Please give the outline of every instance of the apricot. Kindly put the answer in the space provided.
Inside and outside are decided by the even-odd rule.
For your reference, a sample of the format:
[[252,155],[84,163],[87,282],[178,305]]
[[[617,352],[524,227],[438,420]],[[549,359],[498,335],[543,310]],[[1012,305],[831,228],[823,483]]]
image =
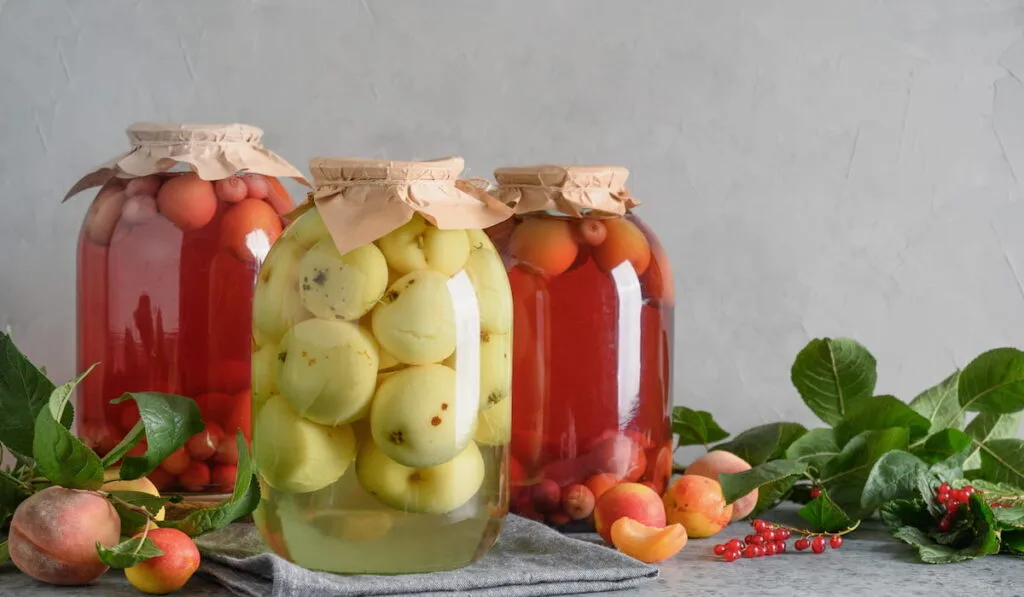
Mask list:
[[258,199],[264,199],[268,197],[269,193],[269,187],[267,178],[262,175],[254,173],[240,175],[247,187],[248,193],[248,197]]
[[153,471],[147,477],[158,490],[167,490],[175,485],[176,481],[176,477],[167,472],[161,468],[158,468]]
[[191,460],[185,447],[183,446],[168,456],[161,464],[162,468],[169,473],[177,476],[184,472],[189,465]]
[[245,199],[228,209],[220,223],[220,246],[241,261],[263,260],[270,248],[280,235],[282,230],[281,218],[270,205],[263,201],[251,198]]
[[274,177],[267,176],[265,179],[268,185],[268,193],[266,200],[278,214],[284,215],[292,211],[295,207],[294,203],[290,195],[279,180]]
[[232,465],[237,465],[238,461],[238,447],[233,435],[229,436],[219,444],[217,451],[212,460],[215,464]]
[[608,234],[605,241],[593,249],[593,256],[598,267],[607,272],[624,262],[629,261],[638,276],[644,274],[651,262],[651,250],[650,245],[645,236],[637,226],[624,217],[610,219],[602,220]]
[[666,510],[659,495],[650,488],[637,483],[623,483],[608,490],[598,499],[594,511],[594,520],[596,530],[606,542],[611,543],[611,526],[617,520],[624,517],[631,518],[644,525],[661,528],[666,525]]
[[619,480],[614,474],[608,473],[600,473],[587,479],[584,484],[592,493],[597,501],[609,490],[619,484]]
[[208,224],[214,217],[217,207],[217,199],[212,182],[202,180],[196,173],[187,173],[167,180],[159,189],[156,199],[160,213],[183,231],[197,230]]
[[237,474],[237,465],[219,465],[212,468],[211,473],[211,483],[220,489],[225,489],[229,490],[233,488]]
[[[106,491],[132,491],[146,493],[155,496],[160,496],[158,488],[149,478],[145,477],[133,480],[119,480],[119,468],[112,468],[104,472],[105,483],[101,486],[101,490]],[[154,519],[158,521],[164,520],[165,514],[165,508],[161,508],[154,516]],[[129,534],[143,530],[140,528],[135,529],[124,529],[125,532]]]
[[126,223],[134,226],[144,224],[155,218],[157,214],[157,205],[153,196],[149,195],[135,195],[127,198],[122,207],[121,217]]
[[191,458],[200,461],[205,461],[210,459],[215,455],[220,444],[224,437],[224,433],[216,423],[206,423],[206,428],[199,433],[192,436],[186,443],[185,448]]
[[675,555],[684,548],[688,540],[686,529],[681,524],[674,524],[661,528],[648,526],[629,518],[620,518],[612,524],[610,533],[613,545],[627,555],[646,563],[654,563],[663,561]]
[[211,482],[211,472],[209,466],[205,463],[197,461],[191,461],[182,473],[178,477],[179,483],[184,486],[186,491],[195,492],[200,492],[207,488]]
[[561,490],[558,484],[550,479],[544,479],[532,486],[530,491],[531,499],[536,510],[541,513],[547,513],[556,510],[559,506],[561,502]]
[[200,562],[200,552],[190,537],[181,531],[170,528],[160,528],[149,531],[148,538],[162,551],[163,555],[145,560],[125,570],[125,575],[130,583],[139,590],[151,594],[167,594],[181,589],[198,569]]
[[589,455],[593,470],[603,473],[610,473],[616,476],[617,480],[631,482],[639,480],[646,470],[647,466],[646,455],[641,446],[630,437],[616,432],[599,439],[593,443]]
[[663,493],[671,476],[673,467],[673,451],[670,445],[666,445],[657,450],[653,456],[648,456],[648,469],[646,473],[647,478],[654,488],[659,494]]
[[100,561],[96,547],[97,542],[106,547],[112,547],[119,542],[121,524],[118,515],[111,504],[97,493],[53,486],[45,489],[28,498],[17,507],[11,520],[8,541],[9,554],[16,567],[24,573],[43,582],[59,585],[87,585],[107,571],[108,567]]
[[155,197],[163,181],[161,177],[154,174],[128,180],[125,186],[125,192],[128,197],[145,196]]
[[695,538],[703,538],[712,536],[727,526],[731,520],[733,509],[732,505],[726,504],[720,485],[717,481],[700,476],[687,474],[676,479],[670,486],[663,497],[664,507],[668,523],[673,524],[678,523],[686,527],[688,536]]
[[[743,459],[729,452],[719,450],[715,450],[704,455],[697,459],[686,468],[686,475],[697,475],[718,481],[720,473],[733,474],[748,470],[752,467]],[[759,496],[758,489],[754,490],[732,503],[733,510],[731,520],[736,521],[748,516],[756,506]]]
[[248,189],[246,184],[243,179],[237,176],[231,177],[219,180],[214,183],[214,189],[218,199],[227,203],[236,203],[241,201],[248,196]]
[[579,239],[588,245],[595,246],[602,244],[606,240],[607,234],[607,229],[602,221],[594,219],[585,219],[577,223],[577,234]]
[[120,182],[108,182],[98,193],[87,213],[83,229],[84,234],[89,241],[97,245],[105,247],[109,245],[120,220],[124,204],[127,199]]
[[562,497],[562,506],[564,510],[572,519],[577,520],[583,519],[591,515],[594,509],[596,500],[594,494],[587,486],[579,484],[574,484],[565,488]]
[[540,217],[526,219],[516,227],[510,238],[508,250],[510,255],[529,268],[540,272],[549,277],[556,276],[566,271],[573,263],[577,257],[578,247],[574,239],[569,221]]

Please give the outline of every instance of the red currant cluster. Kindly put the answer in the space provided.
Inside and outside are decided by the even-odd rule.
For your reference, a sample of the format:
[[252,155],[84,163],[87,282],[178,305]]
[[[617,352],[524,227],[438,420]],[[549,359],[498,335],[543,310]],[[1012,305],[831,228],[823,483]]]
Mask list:
[[975,493],[983,493],[969,485],[959,489],[952,489],[948,483],[942,483],[936,491],[936,501],[945,508],[945,513],[938,523],[939,531],[945,532],[950,531],[960,509],[968,503],[971,495]]
[[778,525],[761,520],[754,520],[751,524],[756,534],[747,535],[742,542],[735,538],[726,543],[714,545],[714,553],[723,557],[728,563],[743,558],[754,558],[781,554],[786,552],[787,542],[795,532],[802,536],[794,542],[794,548],[799,551],[810,549],[816,554],[824,553],[827,543],[834,549],[840,548],[844,542],[840,535],[825,535],[812,533]]

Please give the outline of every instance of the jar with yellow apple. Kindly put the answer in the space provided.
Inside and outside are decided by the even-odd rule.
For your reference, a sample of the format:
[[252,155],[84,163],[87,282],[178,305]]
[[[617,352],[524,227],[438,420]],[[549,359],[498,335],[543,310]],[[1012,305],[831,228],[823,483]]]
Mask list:
[[506,466],[511,420],[511,293],[502,260],[483,230],[509,217],[512,212],[476,186],[457,179],[464,162],[457,157],[425,162],[400,162],[354,159],[315,159],[310,163],[315,189],[267,256],[257,280],[252,329],[258,348],[253,357],[253,455],[264,496],[254,518],[265,540],[278,554],[305,568],[341,573],[405,573],[463,567],[487,551],[497,537],[508,508]]
[[498,199],[515,210],[516,216],[488,230],[507,263],[514,303],[513,416],[511,452],[512,511],[565,530],[591,530],[595,502],[607,489],[624,482],[646,483],[661,495],[673,469],[670,423],[674,288],[668,261],[654,233],[632,211],[639,203],[625,188],[628,170],[618,167],[544,165],[502,168],[495,172]]

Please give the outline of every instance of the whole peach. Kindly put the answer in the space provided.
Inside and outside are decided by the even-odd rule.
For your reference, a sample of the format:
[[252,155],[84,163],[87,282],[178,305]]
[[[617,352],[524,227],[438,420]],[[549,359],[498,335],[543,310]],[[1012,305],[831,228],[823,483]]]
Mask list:
[[59,585],[87,585],[107,571],[108,567],[99,560],[96,543],[109,547],[119,544],[120,520],[112,505],[96,492],[68,489],[54,486],[45,489],[33,495],[20,504],[13,515],[8,542],[9,554],[16,567],[27,575],[43,582]]
[[683,475],[673,482],[662,498],[668,524],[680,523],[686,528],[688,536],[694,538],[709,537],[719,532],[729,524],[732,515],[733,507],[726,504],[720,485],[717,481],[696,475]]
[[[702,476],[717,481],[719,473],[733,474],[748,470],[752,467],[741,458],[729,452],[718,450],[707,453],[697,459],[687,467],[686,474]],[[754,490],[732,503],[733,510],[731,520],[735,521],[744,518],[750,514],[756,506],[759,495],[758,489]]]
[[627,517],[647,526],[660,528],[666,525],[666,512],[663,504],[657,493],[648,487],[637,483],[623,483],[608,490],[598,499],[594,511],[594,521],[596,530],[606,542],[611,543],[611,528],[614,522],[620,518]]
[[141,591],[152,594],[167,594],[178,590],[184,586],[199,567],[200,561],[200,553],[190,537],[177,529],[161,528],[149,531],[148,537],[163,553],[163,555],[145,560],[125,570],[125,574],[130,583]]

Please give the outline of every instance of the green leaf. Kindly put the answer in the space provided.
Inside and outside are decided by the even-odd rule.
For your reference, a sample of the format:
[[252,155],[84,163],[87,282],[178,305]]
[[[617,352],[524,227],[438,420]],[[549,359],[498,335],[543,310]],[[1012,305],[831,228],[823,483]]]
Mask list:
[[1024,486],[1024,440],[1016,439],[1001,439],[988,442],[982,447],[981,456],[981,471],[984,479],[999,483],[1006,483],[1018,486]]
[[5,470],[0,470],[0,528],[4,525],[9,517],[13,515],[14,511],[21,502],[28,497],[24,488],[14,476],[9,472]]
[[682,406],[673,407],[672,416],[672,432],[678,436],[678,446],[697,445],[705,445],[728,438],[729,433],[723,430],[714,420],[711,414],[706,411],[698,411]]
[[810,430],[792,443],[785,451],[785,459],[805,462],[816,469],[820,470],[826,462],[839,454],[840,449],[836,442],[833,430],[826,428],[816,428]]
[[789,446],[807,431],[801,424],[786,422],[779,422],[762,425],[746,430],[729,441],[714,446],[711,450],[720,450],[727,451],[741,458],[753,467],[765,462],[782,457]]
[[909,502],[900,500],[886,504],[882,509],[883,522],[891,529],[895,538],[916,548],[921,560],[927,563],[948,563],[972,559],[986,555],[997,553],[1000,548],[1000,535],[995,525],[992,512],[979,495],[973,495],[970,502],[970,528],[957,532],[970,538],[969,542],[961,547],[941,543],[935,538],[946,539],[941,535],[932,536],[926,529],[934,528],[934,520],[927,512],[920,500]]
[[799,479],[799,476],[790,476],[762,485],[758,490],[758,500],[754,509],[748,517],[754,517],[772,509],[785,499],[789,497],[792,492],[794,486]]
[[742,472],[733,474],[719,473],[719,481],[727,503],[732,503],[748,494],[752,491],[766,484],[778,481],[788,477],[798,477],[807,472],[807,463],[785,460],[777,460],[764,463]]
[[103,456],[102,463],[105,469],[111,467],[119,461],[136,445],[140,442],[144,435],[145,431],[144,425],[140,419],[113,449]]
[[36,422],[39,413],[48,403],[49,398],[55,388],[53,383],[17,348],[8,334],[0,333],[0,411],[3,415],[0,419],[0,442],[12,451],[23,456],[31,456]]
[[8,545],[8,543],[6,540],[0,543],[0,565],[10,560]]
[[909,432],[904,427],[891,429],[866,431],[852,438],[843,448],[840,454],[827,463],[822,472],[820,482],[838,505],[855,518],[865,518],[868,513],[861,510],[861,495],[871,471],[877,461],[888,452],[892,450],[905,450],[908,446]]
[[845,338],[822,338],[812,340],[797,356],[791,370],[791,380],[806,404],[819,418],[830,425],[838,425],[851,407],[873,396],[877,376],[875,359],[866,349],[854,340]]
[[974,448],[964,466],[970,469],[981,467],[980,451],[983,445],[990,440],[999,439],[1008,439],[1016,437],[1020,426],[1021,414],[1017,413],[1004,415],[999,415],[988,413],[980,413],[966,426],[965,431],[972,439]]
[[108,493],[114,498],[111,502],[118,514],[121,521],[122,534],[132,534],[146,525],[148,518],[141,513],[125,506],[125,503],[146,509],[154,517],[166,504],[171,499],[161,496],[156,496],[147,493],[132,491],[112,491]]
[[165,555],[149,538],[141,536],[128,539],[110,548],[105,547],[97,541],[96,547],[100,560],[109,567],[121,569],[128,568],[148,559]]
[[907,526],[923,529],[930,529],[935,527],[935,520],[924,501],[920,499],[912,500],[895,500],[884,503],[879,510],[880,517],[883,523],[891,532],[895,532],[899,528]]
[[950,428],[939,431],[927,438],[923,444],[912,449],[913,453],[928,463],[935,463],[962,452],[972,444],[972,438],[962,431]]
[[813,529],[822,532],[838,532],[848,529],[857,523],[847,515],[845,511],[833,502],[826,491],[822,491],[822,493],[800,509],[797,514],[811,525]]
[[883,455],[876,461],[869,474],[865,483],[861,497],[861,507],[870,511],[889,501],[900,499],[906,500],[915,498],[918,494],[918,481],[921,475],[927,473],[929,466],[917,456],[901,450],[893,450]]
[[161,527],[176,528],[193,537],[223,528],[232,522],[253,512],[260,503],[260,491],[243,435],[239,432],[236,438],[239,456],[234,491],[230,499],[210,508],[193,511],[182,520],[160,523]]
[[985,412],[996,414],[1008,414],[1024,410],[1024,352],[1014,348],[997,348],[981,354],[967,365],[961,373],[958,385],[959,401],[962,410]]
[[1005,508],[994,508],[992,509],[996,526],[1002,530],[1024,530],[1024,506],[1019,507]]
[[55,484],[65,487],[79,489],[98,489],[103,483],[103,470],[99,456],[55,419],[49,409],[42,409],[37,417],[33,443],[33,456],[40,473]]
[[112,402],[116,404],[129,399],[135,400],[139,409],[141,421],[144,426],[148,447],[145,455],[136,457],[126,455],[119,470],[122,479],[130,480],[140,478],[155,470],[162,461],[185,444],[190,437],[200,432],[205,428],[198,407],[192,399],[182,396],[152,392],[127,393]]
[[930,424],[926,418],[895,397],[886,395],[863,400],[848,408],[846,416],[835,426],[835,435],[838,445],[843,446],[853,437],[865,431],[901,427],[908,428],[910,440],[923,437],[927,434]]
[[1012,532],[1006,532],[1002,533],[1002,538],[1001,551],[1018,556],[1024,556],[1024,531],[1016,531]]
[[70,429],[74,416],[74,411],[69,402],[72,393],[77,386],[98,364],[93,364],[84,372],[74,379],[67,382],[55,388],[48,399],[48,405],[54,419],[61,421],[65,428]]
[[1024,495],[1024,490],[1020,487],[1006,483],[995,483],[979,479],[971,483],[978,490],[984,493],[986,498],[990,499],[1011,496],[1017,496]]
[[960,407],[958,399],[958,386],[960,371],[957,370],[943,381],[923,392],[910,402],[910,407],[928,419],[930,423],[929,434],[933,434],[948,428],[962,429],[964,424],[964,412]]

